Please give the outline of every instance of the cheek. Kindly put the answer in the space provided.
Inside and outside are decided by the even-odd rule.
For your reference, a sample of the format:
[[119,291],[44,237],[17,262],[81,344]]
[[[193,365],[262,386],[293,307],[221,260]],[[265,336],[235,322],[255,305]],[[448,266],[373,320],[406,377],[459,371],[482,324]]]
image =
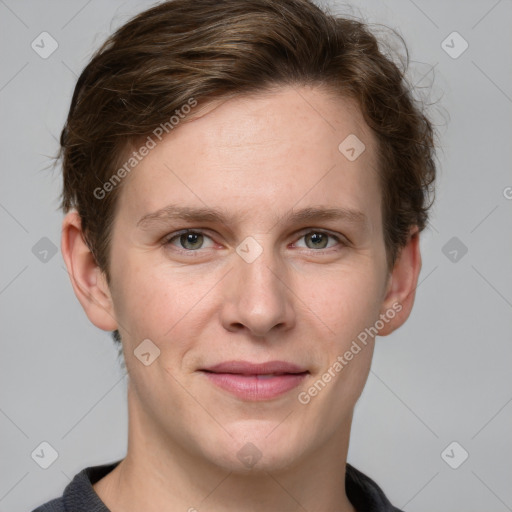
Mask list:
[[141,255],[140,261],[125,261],[123,273],[119,273],[114,300],[116,313],[119,322],[126,331],[131,344],[135,345],[145,338],[149,338],[163,351],[167,343],[172,340],[174,349],[180,346],[184,349],[197,336],[193,329],[200,324],[189,320],[199,314],[203,306],[201,299],[216,282],[213,278],[199,276],[195,279],[191,274],[190,269],[182,268],[178,269],[151,264],[150,259],[145,260]]
[[297,284],[299,288],[297,295],[303,299],[305,309],[316,316],[318,321],[323,324],[327,335],[336,345],[348,342],[360,332],[374,323],[378,317],[380,307],[381,277],[377,269],[369,266],[353,266],[324,273],[315,277],[315,286],[313,287],[308,283]]
[[[339,419],[339,414],[345,414],[347,404],[355,404],[363,389],[371,366],[375,337],[371,335],[371,329],[379,318],[381,285],[381,277],[377,267],[352,268],[323,277],[318,283],[323,286],[316,288],[315,293],[311,294],[308,305],[315,314],[314,321],[319,327],[318,333],[322,340],[315,348],[322,363],[322,367],[310,387],[305,390],[317,408],[327,408],[331,412],[325,413],[326,425],[334,426]],[[338,404],[339,408],[331,406]]]

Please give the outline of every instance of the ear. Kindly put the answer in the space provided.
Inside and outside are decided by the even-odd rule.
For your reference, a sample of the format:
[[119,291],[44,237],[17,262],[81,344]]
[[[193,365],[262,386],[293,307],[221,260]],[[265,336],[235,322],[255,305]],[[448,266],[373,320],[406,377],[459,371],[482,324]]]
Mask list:
[[117,329],[117,323],[115,318],[112,300],[106,277],[97,264],[94,256],[85,242],[81,226],[81,220],[79,214],[73,210],[65,216],[62,226],[61,250],[74,291],[90,321],[97,327],[106,331],[112,331]]
[[392,271],[389,276],[384,299],[381,308],[381,316],[385,315],[388,321],[384,322],[384,326],[379,332],[379,336],[385,336],[391,333],[405,323],[411,312],[414,302],[418,278],[422,264],[419,242],[420,236],[417,226],[415,226],[410,230],[407,244],[402,248]]

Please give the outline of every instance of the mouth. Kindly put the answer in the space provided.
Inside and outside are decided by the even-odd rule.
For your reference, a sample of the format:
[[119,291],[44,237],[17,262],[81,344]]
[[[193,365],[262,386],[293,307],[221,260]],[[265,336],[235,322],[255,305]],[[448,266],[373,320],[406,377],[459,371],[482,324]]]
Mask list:
[[310,372],[305,368],[298,365],[282,361],[272,361],[264,363],[252,363],[245,361],[228,361],[200,370],[213,384],[243,400],[259,401],[273,399],[290,391],[299,385]]

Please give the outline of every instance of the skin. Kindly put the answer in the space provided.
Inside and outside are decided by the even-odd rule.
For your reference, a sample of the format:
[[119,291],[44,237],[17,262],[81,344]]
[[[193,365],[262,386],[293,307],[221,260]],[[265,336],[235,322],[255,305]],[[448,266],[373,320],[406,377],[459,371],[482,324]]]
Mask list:
[[[379,332],[385,337],[406,322],[412,308],[421,264],[418,232],[414,228],[391,273],[387,271],[376,160],[376,142],[355,104],[315,87],[285,87],[251,96],[241,96],[213,104],[207,112],[179,125],[145,157],[124,181],[113,227],[110,286],[82,239],[78,214],[72,210],[63,221],[62,250],[75,293],[92,323],[103,330],[120,329],[128,374],[129,439],[127,456],[117,468],[93,486],[111,512],[198,510],[231,511],[356,511],[345,494],[344,477],[353,411],[369,373],[375,340],[371,340],[308,404],[300,404],[297,393],[308,389],[351,345],[352,341],[396,303],[402,308]],[[270,400],[254,402],[239,399],[212,384],[198,369],[231,359],[259,362],[282,360],[305,366],[310,372],[300,387]],[[144,230],[136,226],[140,218],[169,204],[221,208],[231,219],[225,223],[207,222],[163,221]],[[343,207],[361,211],[367,216],[367,225],[354,224],[344,219],[289,224],[287,214],[306,207]],[[355,134],[367,149],[352,163],[337,148],[349,134]],[[250,235],[261,245],[262,254],[249,264],[236,253],[237,246]],[[159,357],[146,367],[133,353],[143,339],[150,339],[160,350]],[[262,458],[250,469],[239,460],[237,453],[248,441],[256,446]],[[165,246],[165,237],[185,228],[201,230],[204,238],[189,244],[178,237]],[[318,229],[340,237],[320,243],[313,244]]]

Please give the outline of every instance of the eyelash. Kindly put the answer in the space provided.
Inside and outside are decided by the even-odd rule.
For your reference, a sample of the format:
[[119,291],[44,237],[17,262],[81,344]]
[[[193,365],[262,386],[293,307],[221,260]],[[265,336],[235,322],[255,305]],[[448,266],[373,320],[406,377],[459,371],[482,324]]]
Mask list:
[[[343,247],[349,247],[349,241],[343,237],[338,236],[324,230],[318,229],[311,229],[308,231],[302,231],[299,239],[311,234],[321,234],[333,239],[340,245]],[[200,230],[189,229],[185,229],[180,231],[172,233],[163,240],[162,244],[167,247],[172,245],[172,241],[186,234],[199,234],[211,239],[206,233]],[[201,249],[194,250],[174,247],[174,248],[178,253],[186,254],[193,257],[196,253],[200,253]],[[329,247],[322,249],[313,249],[305,248],[306,250],[317,253],[321,252],[326,253],[336,249],[336,247]]]

